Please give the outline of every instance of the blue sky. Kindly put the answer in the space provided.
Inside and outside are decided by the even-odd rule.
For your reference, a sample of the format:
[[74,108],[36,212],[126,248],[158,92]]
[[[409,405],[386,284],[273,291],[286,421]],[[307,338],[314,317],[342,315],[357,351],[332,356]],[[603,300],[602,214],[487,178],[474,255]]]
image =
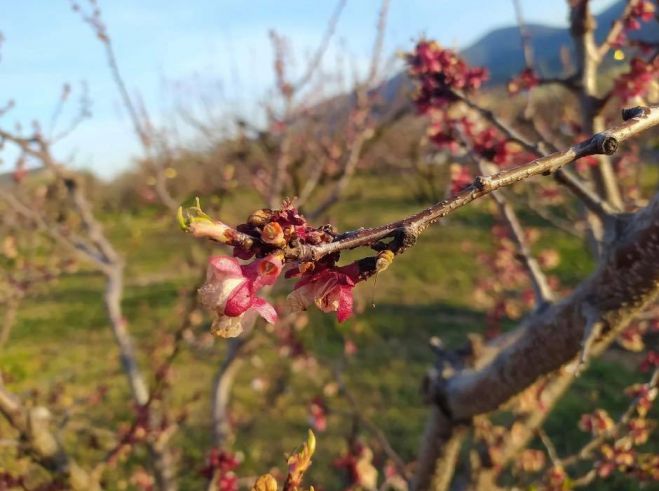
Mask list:
[[[289,38],[296,68],[300,69],[318,44],[335,5],[333,0],[99,0],[124,77],[131,92],[140,94],[156,122],[176,125],[183,139],[191,134],[177,118],[177,106],[205,108],[217,115],[239,112],[248,117],[258,118],[260,101],[264,100],[272,83],[272,51],[267,32],[272,28]],[[71,9],[68,0],[0,0],[0,31],[5,39],[0,49],[0,105],[10,98],[16,102],[16,108],[0,120],[0,124],[11,128],[17,121],[27,127],[33,120],[49,122],[64,83],[70,83],[75,91],[67,112],[61,120],[61,128],[66,126],[67,116],[75,112],[80,83],[85,81],[92,104],[92,117],[55,148],[59,157],[107,177],[129,167],[139,148],[108,71],[101,46],[89,29]],[[408,50],[421,34],[453,47],[465,47],[491,29],[514,24],[512,0],[392,0],[384,53]],[[363,69],[369,57],[379,4],[378,0],[347,0],[332,46],[325,59],[324,70],[329,73],[336,70],[337,52],[347,53],[348,68]],[[559,26],[566,24],[566,0],[521,0],[527,21]],[[598,11],[612,4],[611,0],[594,0],[594,8]],[[200,104],[200,92],[208,98],[206,103]]]

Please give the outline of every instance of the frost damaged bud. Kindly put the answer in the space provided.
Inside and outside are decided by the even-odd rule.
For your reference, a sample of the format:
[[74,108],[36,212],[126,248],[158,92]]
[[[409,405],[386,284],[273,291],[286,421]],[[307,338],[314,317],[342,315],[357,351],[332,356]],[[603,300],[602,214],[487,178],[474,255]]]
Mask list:
[[623,121],[628,121],[631,119],[645,117],[649,113],[649,109],[647,107],[637,106],[636,107],[626,108],[622,109],[622,117]]
[[197,238],[209,238],[218,242],[225,243],[229,241],[231,237],[231,228],[220,222],[213,222],[197,221],[190,224],[187,231]]
[[271,219],[274,213],[272,209],[260,209],[251,214],[248,218],[247,223],[252,226],[259,227],[267,224]]
[[261,239],[264,243],[280,248],[286,246],[286,240],[284,234],[283,228],[279,223],[275,222],[270,222],[265,225],[261,233]]
[[252,488],[252,491],[277,491],[277,482],[274,477],[270,474],[266,474],[259,477],[256,481]]

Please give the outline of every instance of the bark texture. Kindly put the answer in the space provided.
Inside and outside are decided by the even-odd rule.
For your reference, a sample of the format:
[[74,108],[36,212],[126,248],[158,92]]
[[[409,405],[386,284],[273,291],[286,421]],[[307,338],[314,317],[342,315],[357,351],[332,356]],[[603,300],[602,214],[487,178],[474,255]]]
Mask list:
[[599,268],[569,296],[556,304],[537,311],[525,319],[516,331],[505,337],[507,341],[491,349],[487,359],[482,361],[477,368],[460,370],[453,376],[447,379],[435,376],[431,382],[429,392],[435,406],[428,427],[433,429],[426,433],[422,445],[415,489],[429,489],[433,478],[452,456],[451,446],[457,428],[469,425],[472,417],[492,411],[545,375],[555,372],[570,362],[575,362],[582,349],[586,329],[595,323],[601,326],[596,337],[590,344],[590,355],[595,356],[604,351],[635,315],[659,296],[659,194],[648,207],[632,215],[619,216],[615,234],[605,248],[608,252],[602,259]]

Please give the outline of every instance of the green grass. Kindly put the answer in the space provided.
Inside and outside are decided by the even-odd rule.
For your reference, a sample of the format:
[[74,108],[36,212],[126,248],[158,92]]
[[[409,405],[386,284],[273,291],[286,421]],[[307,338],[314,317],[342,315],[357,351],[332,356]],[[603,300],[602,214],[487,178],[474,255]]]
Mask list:
[[[311,312],[309,325],[300,333],[307,347],[319,360],[315,371],[282,357],[267,339],[242,365],[234,390],[233,413],[240,426],[234,445],[245,457],[239,474],[249,477],[274,467],[284,469],[284,456],[300,443],[307,432],[307,404],[311,398],[326,391],[343,352],[344,338],[354,339],[359,348],[357,355],[344,363],[344,378],[368,418],[380,426],[402,457],[411,461],[415,456],[426,413],[419,390],[421,380],[433,358],[427,342],[431,336],[440,336],[450,347],[465,343],[467,333],[483,330],[485,313],[475,308],[471,293],[480,270],[474,251],[487,251],[491,246],[489,228],[493,219],[480,203],[461,211],[445,223],[427,230],[412,251],[396,259],[386,272],[356,289],[357,315],[340,327],[332,316]],[[14,392],[45,401],[59,382],[57,419],[101,385],[110,387],[105,402],[73,412],[64,434],[88,437],[85,427],[90,423],[113,430],[130,420],[129,394],[100,297],[104,288],[102,277],[83,266],[78,272],[63,277],[50,288],[29,299],[22,308],[10,343],[0,358],[0,369]],[[109,234],[127,260],[125,297],[123,307],[138,348],[142,367],[151,367],[159,340],[174,330],[179,321],[176,309],[180,289],[192,287],[198,272],[188,264],[190,257],[205,254],[195,241],[179,231],[173,219],[148,210],[138,214],[103,216]],[[180,451],[182,489],[201,489],[198,472],[210,443],[210,392],[213,376],[222,359],[225,342],[220,340],[208,354],[198,355],[186,349],[177,360],[168,400],[186,408],[187,417],[172,442]],[[621,390],[639,376],[611,361],[598,361],[576,384],[551,415],[546,426],[561,454],[573,451],[587,438],[576,428],[580,414],[602,406],[615,415],[627,402]],[[382,224],[418,210],[420,205],[407,197],[408,189],[389,180],[371,177],[355,179],[352,196],[331,211],[341,229]],[[341,481],[331,463],[342,452],[352,429],[351,409],[342,398],[330,398],[329,430],[318,435],[319,449],[310,477],[325,489],[338,489]],[[580,240],[538,224],[543,232],[536,248],[553,247],[561,252],[561,263],[553,272],[565,286],[573,286],[592,270],[593,263]],[[257,200],[247,192],[224,201],[222,218],[231,224],[244,219]],[[115,471],[108,473],[109,489],[121,489],[129,468],[146,460],[142,451],[137,453]],[[251,386],[254,377],[270,378],[273,373],[286,381],[276,398],[268,397],[272,387],[260,393]],[[75,444],[72,436],[64,441],[83,462],[91,463],[103,456],[102,451]],[[628,481],[615,481],[616,489],[634,489]],[[10,457],[0,448],[0,468]],[[464,243],[472,243],[472,252],[464,253]],[[368,431],[361,429],[362,438],[369,439]]]

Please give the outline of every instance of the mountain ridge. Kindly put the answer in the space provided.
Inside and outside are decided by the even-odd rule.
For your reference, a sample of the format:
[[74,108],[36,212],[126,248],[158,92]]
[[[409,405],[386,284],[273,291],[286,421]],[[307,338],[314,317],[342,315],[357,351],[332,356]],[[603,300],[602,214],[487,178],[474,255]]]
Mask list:
[[[525,66],[520,34],[518,26],[508,26],[491,31],[459,53],[472,65],[486,67],[490,72],[491,85],[504,83],[515,74],[520,72]],[[533,49],[536,68],[543,76],[559,76],[563,69],[561,59],[561,50],[566,48],[573,56],[573,45],[570,33],[568,28],[552,27],[535,23],[526,25]],[[595,38],[599,44],[604,40],[613,22],[619,18],[625,7],[625,0],[620,0],[594,17],[596,21]],[[659,24],[655,22],[642,23],[642,28],[629,34],[631,39],[641,39],[653,42],[659,41]]]
[[[489,70],[488,86],[495,86],[504,84],[526,67],[519,28],[514,25],[492,30],[467,47],[458,52],[471,66],[483,66]],[[561,55],[562,49],[567,49],[572,59],[574,55],[572,39],[568,28],[546,26],[542,24],[533,23],[526,25],[533,49],[535,69],[544,77],[560,76],[564,70]],[[607,34],[612,23],[619,18],[625,6],[625,0],[617,2],[595,16],[597,25],[595,35],[597,42],[602,42]],[[385,82],[380,90],[384,100],[389,102],[401,90],[413,86],[405,72],[401,72]],[[630,39],[641,39],[653,42],[659,42],[659,22],[648,22],[643,24],[641,29],[630,33]]]

